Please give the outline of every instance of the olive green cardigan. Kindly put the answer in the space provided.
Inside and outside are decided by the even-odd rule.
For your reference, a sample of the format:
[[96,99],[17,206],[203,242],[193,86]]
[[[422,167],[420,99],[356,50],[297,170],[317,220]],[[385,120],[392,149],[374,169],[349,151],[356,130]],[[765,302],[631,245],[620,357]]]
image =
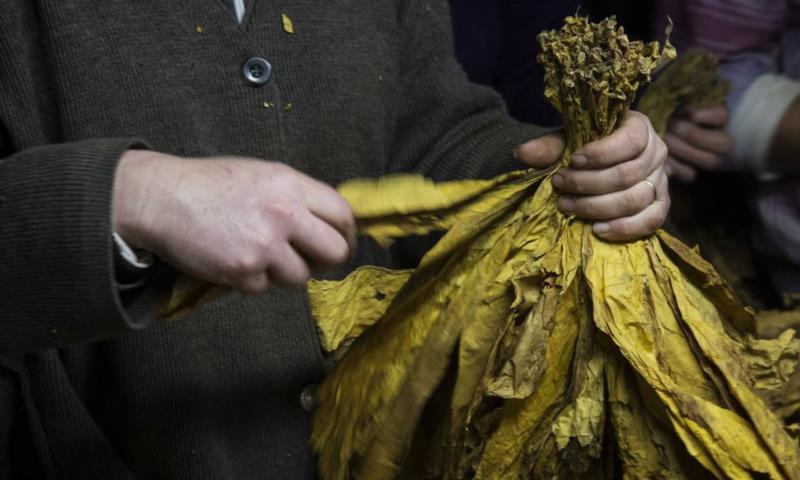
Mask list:
[[[117,159],[127,148],[142,148],[195,157],[228,154],[278,160],[332,184],[357,176],[376,176],[391,172],[421,172],[438,179],[489,176],[514,167],[511,151],[516,144],[542,134],[543,130],[511,121],[494,93],[469,83],[453,58],[447,7],[444,0],[251,0],[240,28],[219,0],[10,0],[0,9],[0,478],[123,479],[285,479],[314,477],[313,455],[307,444],[310,417],[298,401],[304,386],[321,381],[326,369],[303,291],[276,289],[256,298],[232,295],[177,322],[154,321],[148,289],[122,300],[115,285],[110,220],[111,190]],[[241,65],[254,54],[271,61],[274,74],[266,85],[256,89],[242,80]],[[385,262],[385,253],[365,244],[351,265]],[[283,30],[282,13],[293,20],[294,34]]]

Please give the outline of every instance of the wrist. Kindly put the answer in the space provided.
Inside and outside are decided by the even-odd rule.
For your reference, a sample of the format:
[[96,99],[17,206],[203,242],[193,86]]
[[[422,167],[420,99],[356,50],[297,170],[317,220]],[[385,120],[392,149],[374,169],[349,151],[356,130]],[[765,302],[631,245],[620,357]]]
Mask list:
[[166,155],[146,150],[128,150],[122,156],[119,161],[115,178],[112,199],[112,230],[132,246],[150,250],[150,240],[154,216],[152,205],[159,203],[157,198],[161,191],[161,183],[159,171],[163,166]]

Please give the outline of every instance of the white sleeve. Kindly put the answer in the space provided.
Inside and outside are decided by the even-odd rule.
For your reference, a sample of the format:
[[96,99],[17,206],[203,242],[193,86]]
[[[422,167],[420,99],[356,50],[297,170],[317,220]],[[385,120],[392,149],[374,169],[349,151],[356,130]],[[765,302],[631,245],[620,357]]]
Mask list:
[[767,162],[770,148],[778,126],[790,105],[800,94],[800,82],[779,74],[767,73],[759,76],[745,91],[729,122],[727,129],[734,141],[733,151],[731,156],[735,163],[751,171],[768,172]]
[[137,255],[130,246],[126,243],[122,237],[115,232],[113,232],[113,236],[115,243],[122,258],[133,267],[144,270],[149,268],[153,265],[154,261],[153,255],[147,252]]

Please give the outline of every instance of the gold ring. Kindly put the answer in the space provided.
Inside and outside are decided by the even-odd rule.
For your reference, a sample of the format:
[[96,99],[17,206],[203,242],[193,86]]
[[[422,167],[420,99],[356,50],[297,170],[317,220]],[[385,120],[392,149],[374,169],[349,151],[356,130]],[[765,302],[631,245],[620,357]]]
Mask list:
[[653,199],[651,203],[655,202],[657,198],[658,194],[657,193],[657,188],[654,183],[650,180],[645,178],[644,182],[645,182],[652,188],[653,192]]

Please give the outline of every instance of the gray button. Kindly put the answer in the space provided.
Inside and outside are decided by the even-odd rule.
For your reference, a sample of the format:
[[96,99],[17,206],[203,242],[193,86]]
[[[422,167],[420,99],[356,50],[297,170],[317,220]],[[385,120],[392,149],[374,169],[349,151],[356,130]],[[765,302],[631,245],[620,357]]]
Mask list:
[[310,413],[314,411],[316,404],[316,399],[314,393],[317,385],[309,385],[304,387],[300,395],[300,402],[301,406],[305,411]]
[[244,63],[242,69],[242,75],[246,82],[252,86],[256,87],[260,87],[268,83],[272,72],[272,66],[264,57],[254,56],[247,59]]

